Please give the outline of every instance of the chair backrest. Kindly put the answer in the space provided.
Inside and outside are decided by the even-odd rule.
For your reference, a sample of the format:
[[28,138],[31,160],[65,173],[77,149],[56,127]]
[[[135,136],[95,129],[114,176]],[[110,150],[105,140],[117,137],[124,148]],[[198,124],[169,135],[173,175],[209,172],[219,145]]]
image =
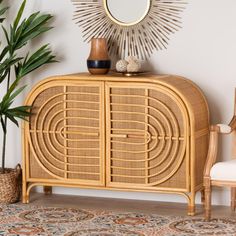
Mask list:
[[236,116],[236,89],[235,87],[235,91],[234,102],[234,116]]
[[235,130],[236,128],[236,89],[235,87],[235,91],[234,104],[234,113],[233,117],[230,122],[229,125],[232,129],[233,130]]
[[232,140],[231,143],[232,141],[232,146],[231,151],[233,160],[234,159],[236,159],[236,131],[235,130],[233,131],[231,137],[232,135]]
[[231,127],[232,131],[232,156],[235,160],[236,158],[236,87],[235,89],[234,104],[234,113],[233,117],[230,122],[229,125]]

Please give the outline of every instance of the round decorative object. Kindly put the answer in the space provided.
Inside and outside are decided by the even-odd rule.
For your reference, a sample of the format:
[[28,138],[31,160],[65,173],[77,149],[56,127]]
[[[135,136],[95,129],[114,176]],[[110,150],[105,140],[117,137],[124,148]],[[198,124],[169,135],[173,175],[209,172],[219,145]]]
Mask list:
[[126,72],[127,71],[127,67],[128,63],[126,60],[119,60],[116,64],[116,70],[119,72]]
[[111,62],[108,55],[108,52],[105,38],[93,38],[91,41],[91,49],[89,57],[87,60],[87,65],[88,69],[91,74],[105,74],[109,72],[111,66]]
[[127,62],[130,63],[134,62],[138,62],[138,60],[136,56],[128,56],[126,59]]
[[[140,22],[145,18],[149,11],[151,2],[150,0],[138,0],[138,3],[137,0],[118,0],[120,1],[114,0],[104,0],[104,7],[107,13],[108,17],[114,22],[120,25],[127,26],[131,26],[136,24]],[[135,11],[133,11],[133,10],[135,6]]]
[[127,68],[127,72],[139,72],[141,68],[141,67],[140,63],[136,62],[132,62],[128,64]]
[[85,41],[89,41],[93,37],[107,37],[108,48],[110,55],[115,55],[121,58],[123,58],[128,55],[136,56],[143,59],[147,58],[156,50],[166,49],[171,35],[172,34],[179,30],[181,23],[180,18],[180,13],[184,10],[186,2],[185,0],[139,0],[139,4],[136,4],[136,0],[83,0],[71,0],[75,6],[75,10],[74,19],[78,25],[82,28]]

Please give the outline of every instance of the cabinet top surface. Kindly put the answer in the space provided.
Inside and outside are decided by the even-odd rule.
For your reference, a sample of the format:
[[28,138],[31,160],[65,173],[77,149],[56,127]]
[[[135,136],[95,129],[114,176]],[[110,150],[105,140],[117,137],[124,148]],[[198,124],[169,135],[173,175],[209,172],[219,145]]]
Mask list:
[[178,93],[183,95],[183,93],[190,89],[198,90],[202,96],[203,96],[199,88],[195,83],[190,80],[180,76],[176,75],[162,75],[147,73],[129,77],[118,73],[111,73],[104,75],[92,75],[88,73],[75,73],[77,74],[59,75],[52,76],[39,82],[32,90],[32,93],[36,89],[45,84],[49,84],[57,82],[61,83],[65,83],[69,81],[73,83],[78,81],[95,82],[107,82],[130,83],[143,83],[156,84],[161,85],[170,89]]
[[64,81],[68,80],[73,81],[79,81],[77,80],[84,81],[99,81],[128,83],[133,82],[137,83],[138,82],[142,82],[160,84],[165,85],[169,87],[174,86],[175,88],[177,84],[186,83],[187,83],[191,86],[197,87],[192,81],[183,77],[176,75],[165,75],[146,73],[141,74],[134,76],[126,76],[122,74],[118,73],[111,73],[104,75],[92,75],[88,73],[75,73],[77,74],[59,75],[52,76],[42,81],[37,85],[44,84],[45,82],[56,81]]
[[74,73],[76,74],[71,74],[55,76],[54,76],[50,78],[56,79],[54,78],[63,79],[80,79],[94,81],[92,80],[101,81],[115,81],[128,82],[132,81],[149,80],[151,79],[158,80],[166,78],[171,77],[170,75],[162,75],[147,73],[145,73],[133,76],[126,76],[120,73],[110,73],[103,75],[94,75],[87,73]]

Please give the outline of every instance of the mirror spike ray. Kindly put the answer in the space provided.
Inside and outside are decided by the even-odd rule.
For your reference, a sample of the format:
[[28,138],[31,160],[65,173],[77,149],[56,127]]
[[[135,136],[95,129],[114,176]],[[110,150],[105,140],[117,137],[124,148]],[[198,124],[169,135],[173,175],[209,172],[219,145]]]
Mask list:
[[74,18],[75,22],[81,27],[84,39],[84,41],[89,42],[94,37],[102,37],[107,38],[109,54],[117,56],[120,58],[124,58],[130,55],[138,57],[140,59],[147,59],[156,50],[166,49],[171,35],[181,28],[181,15],[187,3],[185,0],[149,0],[150,6],[143,16],[135,22],[127,23],[120,21],[113,17],[108,8],[108,0],[71,0],[75,7]]

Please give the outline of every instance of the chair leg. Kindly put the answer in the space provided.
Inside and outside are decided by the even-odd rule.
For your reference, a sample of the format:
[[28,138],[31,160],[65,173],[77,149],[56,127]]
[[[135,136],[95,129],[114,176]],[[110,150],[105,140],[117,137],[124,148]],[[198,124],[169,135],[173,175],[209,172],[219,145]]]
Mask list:
[[205,220],[209,221],[211,217],[211,186],[210,184],[206,186],[205,187]]
[[232,187],[231,190],[231,210],[234,211],[235,211],[236,206],[235,202],[236,198],[235,200],[236,194],[236,188],[234,187]]

